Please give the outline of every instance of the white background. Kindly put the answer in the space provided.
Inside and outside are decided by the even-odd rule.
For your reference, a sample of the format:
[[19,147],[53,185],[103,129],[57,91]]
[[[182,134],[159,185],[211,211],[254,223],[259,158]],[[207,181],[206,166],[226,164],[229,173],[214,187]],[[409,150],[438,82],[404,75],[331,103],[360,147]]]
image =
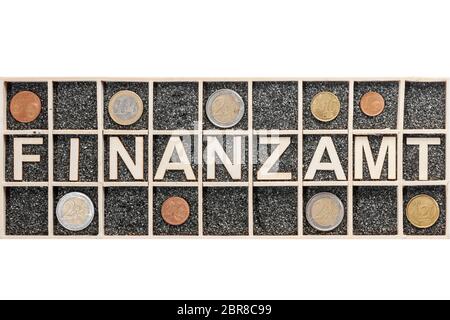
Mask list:
[[[162,76],[185,77],[227,77],[250,76],[277,77],[378,77],[450,77],[450,21],[446,1],[395,1],[389,0],[367,1],[312,0],[308,2],[294,1],[247,1],[241,0],[213,1],[183,1],[163,0],[158,2],[130,0],[122,1],[33,1],[0,1],[0,76],[78,76],[151,77]],[[101,241],[45,240],[23,241],[1,240],[0,245],[0,298],[333,298],[450,298],[450,241],[400,240],[317,240],[313,241],[255,240],[121,240]]]

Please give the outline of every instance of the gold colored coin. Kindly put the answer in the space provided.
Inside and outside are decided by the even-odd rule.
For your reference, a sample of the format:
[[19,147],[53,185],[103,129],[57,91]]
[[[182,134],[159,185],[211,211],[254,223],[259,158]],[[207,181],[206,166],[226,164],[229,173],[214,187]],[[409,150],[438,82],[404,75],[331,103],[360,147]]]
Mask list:
[[418,228],[423,229],[429,228],[435,224],[439,218],[440,212],[439,206],[435,199],[425,194],[421,194],[412,198],[409,202],[407,206],[406,211],[407,218],[411,224]]
[[360,108],[362,112],[368,116],[373,117],[374,117],[380,114],[384,111],[385,105],[385,101],[382,95],[376,92],[366,92],[362,97],[360,103]]
[[314,117],[318,120],[324,122],[329,122],[335,119],[338,115],[340,111],[340,107],[341,107],[339,99],[336,95],[330,92],[320,92],[312,98],[311,107],[311,111]]

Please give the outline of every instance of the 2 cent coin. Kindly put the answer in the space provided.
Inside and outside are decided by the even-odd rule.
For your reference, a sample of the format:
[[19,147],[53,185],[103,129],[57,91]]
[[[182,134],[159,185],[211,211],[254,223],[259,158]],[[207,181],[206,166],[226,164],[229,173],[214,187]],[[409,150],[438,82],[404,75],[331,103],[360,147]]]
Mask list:
[[181,225],[185,223],[189,217],[190,213],[190,208],[188,202],[184,199],[180,197],[170,197],[164,201],[162,206],[161,213],[163,219],[167,224],[175,226]]
[[39,97],[34,93],[30,91],[21,91],[15,95],[11,100],[10,105],[10,112],[13,118],[17,121],[23,123],[28,123],[32,122],[37,119],[41,112],[42,108],[41,101]]
[[368,116],[373,117],[374,117],[380,114],[384,111],[385,105],[385,101],[382,95],[376,92],[371,91],[364,94],[361,99],[360,104],[360,108],[363,113]]

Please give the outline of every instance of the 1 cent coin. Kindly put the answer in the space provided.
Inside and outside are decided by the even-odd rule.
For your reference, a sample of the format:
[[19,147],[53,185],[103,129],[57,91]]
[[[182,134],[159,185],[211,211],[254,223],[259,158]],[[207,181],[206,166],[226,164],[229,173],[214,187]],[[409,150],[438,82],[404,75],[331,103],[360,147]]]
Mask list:
[[170,197],[164,201],[162,206],[161,213],[163,219],[167,224],[176,226],[181,225],[186,222],[190,214],[190,210],[188,202],[184,199],[180,197]]
[[123,90],[115,94],[110,100],[108,108],[109,114],[113,121],[120,125],[126,126],[133,124],[138,121],[141,117],[143,113],[144,108],[142,99],[134,92],[127,90]]
[[63,196],[59,201],[57,205],[56,211],[56,215],[59,223],[66,229],[74,232],[83,230],[87,228],[92,222],[94,217],[95,211],[94,206],[90,198],[86,195],[82,193],[78,192],[72,192]]
[[406,211],[407,218],[411,224],[418,228],[423,229],[429,228],[435,224],[439,218],[440,212],[439,206],[435,199],[425,194],[421,194],[412,198],[409,202],[407,206]]
[[13,118],[17,121],[23,123],[29,123],[34,121],[39,115],[41,113],[42,107],[40,98],[34,93],[30,91],[21,91],[14,96],[11,100],[10,107],[10,112]]
[[239,123],[243,116],[245,108],[243,99],[239,94],[232,90],[228,89],[222,89],[213,93],[208,99],[206,105],[206,113],[209,120],[216,126],[222,128],[230,128],[234,126]]
[[314,117],[318,120],[322,122],[329,122],[335,119],[338,115],[340,111],[340,102],[338,97],[334,94],[330,92],[320,92],[312,98],[311,107],[311,111]]
[[331,231],[340,225],[343,219],[344,215],[344,206],[341,200],[335,195],[331,193],[326,192],[322,192],[313,196],[308,202],[306,208],[306,217],[309,224],[317,230],[322,231]]
[[384,111],[385,105],[385,101],[382,95],[376,92],[366,92],[362,97],[360,103],[360,108],[363,113],[368,116],[373,117],[374,117],[380,114]]

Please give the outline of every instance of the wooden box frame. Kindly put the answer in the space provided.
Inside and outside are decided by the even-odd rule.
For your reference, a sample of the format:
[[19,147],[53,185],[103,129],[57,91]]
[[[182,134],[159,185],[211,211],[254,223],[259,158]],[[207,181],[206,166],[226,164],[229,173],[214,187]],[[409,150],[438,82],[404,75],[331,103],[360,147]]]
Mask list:
[[[323,238],[347,239],[352,238],[391,238],[395,239],[408,238],[430,238],[435,239],[450,238],[450,223],[446,218],[446,236],[409,236],[403,234],[403,186],[445,186],[447,211],[450,205],[449,186],[450,167],[449,163],[450,153],[449,143],[450,117],[447,110],[444,129],[428,129],[424,130],[404,129],[405,83],[409,81],[428,82],[446,82],[446,109],[450,104],[449,79],[387,78],[335,78],[331,79],[309,78],[235,78],[231,79],[213,78],[0,78],[0,98],[2,109],[0,117],[0,129],[2,136],[0,140],[0,181],[1,185],[0,200],[0,239],[15,238],[61,238],[65,239],[84,238],[118,239],[141,238],[284,238],[296,239]],[[298,181],[254,181],[253,174],[249,174],[247,182],[204,182],[201,162],[198,167],[198,180],[194,182],[163,182],[153,181],[153,136],[158,135],[194,135],[199,141],[198,158],[202,162],[203,145],[203,135],[245,135],[248,139],[248,166],[251,173],[252,168],[254,135],[270,133],[266,130],[253,130],[253,113],[252,84],[256,81],[298,81],[298,130],[278,130],[279,135],[289,135],[298,137]],[[446,165],[445,180],[437,181],[405,181],[402,175],[397,174],[397,181],[353,181],[353,135],[373,135],[389,134],[397,137],[397,170],[403,173],[403,135],[408,134],[438,134],[446,136]],[[302,112],[303,108],[302,89],[305,81],[344,81],[349,83],[349,102],[348,129],[330,130],[304,130],[302,126],[303,120]],[[153,188],[162,186],[172,187],[181,186],[198,187],[198,236],[153,236]],[[248,236],[203,236],[203,187],[225,187],[223,186],[248,187]],[[253,234],[253,187],[263,187],[292,186],[298,188],[298,236],[258,236]],[[397,188],[397,216],[398,234],[390,236],[353,236],[353,186],[392,186]],[[147,236],[106,236],[104,230],[104,187],[128,187],[130,186],[148,187],[149,210],[149,231]],[[104,109],[103,92],[103,82],[146,82],[149,86],[149,130],[103,130]],[[99,234],[95,236],[54,236],[54,210],[53,187],[96,187],[98,191]],[[347,186],[347,235],[342,236],[320,235],[303,235],[303,186]],[[244,81],[248,83],[248,130],[203,130],[203,82],[227,82]],[[154,82],[198,82],[198,127],[193,130],[153,130],[153,87]],[[97,109],[98,130],[54,130],[53,125],[53,82],[95,81],[97,85]],[[353,129],[354,85],[357,81],[373,82],[382,81],[394,81],[399,83],[399,95],[397,121],[397,129]],[[98,182],[54,182],[53,177],[53,135],[86,135],[98,135]],[[348,181],[303,181],[302,166],[303,155],[302,136],[314,134],[348,135]],[[48,236],[14,236],[5,234],[6,215],[5,210],[5,187],[36,186],[48,188]],[[149,142],[148,155],[148,182],[114,182],[104,181],[104,135],[147,135]],[[48,135],[48,182],[10,182],[5,180],[5,137],[12,134],[17,135]],[[6,86],[7,82],[48,82],[48,130],[7,130],[6,123],[7,115]]]

